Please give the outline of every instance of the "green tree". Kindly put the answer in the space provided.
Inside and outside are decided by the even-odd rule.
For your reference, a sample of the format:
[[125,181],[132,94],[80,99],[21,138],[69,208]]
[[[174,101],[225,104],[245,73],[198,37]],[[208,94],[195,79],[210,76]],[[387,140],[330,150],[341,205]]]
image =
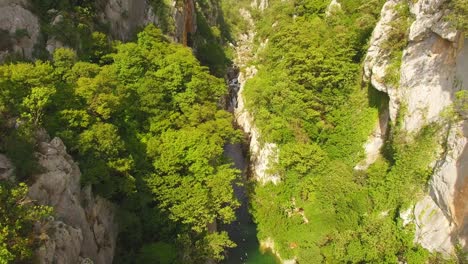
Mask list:
[[50,103],[50,99],[56,92],[55,88],[51,87],[33,87],[30,92],[30,94],[23,99],[22,106],[25,110],[22,115],[22,117],[27,118],[35,127],[41,124],[45,111],[46,106]]
[[0,263],[9,263],[10,261],[19,262],[31,259],[35,243],[36,242],[33,235],[33,224],[43,219],[51,213],[51,207],[36,205],[27,197],[28,188],[23,182],[16,186],[8,181],[0,181]]

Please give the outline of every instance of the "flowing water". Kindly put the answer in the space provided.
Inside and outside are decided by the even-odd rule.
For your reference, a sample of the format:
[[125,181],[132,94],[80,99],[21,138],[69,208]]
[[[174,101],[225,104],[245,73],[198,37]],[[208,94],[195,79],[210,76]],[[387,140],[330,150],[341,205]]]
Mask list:
[[[270,251],[262,252],[257,237],[257,232],[256,225],[253,221],[252,216],[248,211],[249,206],[248,195],[245,186],[240,186],[235,183],[233,187],[236,198],[240,201],[240,206],[236,211],[236,215],[237,219],[232,224],[224,226],[223,229],[227,231],[231,240],[237,244],[237,247],[232,249],[227,250],[227,258],[221,263],[228,264],[280,264],[279,260]],[[237,182],[242,184],[246,182],[246,174],[248,166],[248,160],[246,157],[242,144],[229,144],[225,146],[225,155],[234,161],[234,166],[242,172]]]

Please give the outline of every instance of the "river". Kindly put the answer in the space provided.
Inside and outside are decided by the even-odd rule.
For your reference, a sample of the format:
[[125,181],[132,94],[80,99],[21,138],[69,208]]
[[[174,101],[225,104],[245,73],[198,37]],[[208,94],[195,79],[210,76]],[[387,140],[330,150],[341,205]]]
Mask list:
[[248,160],[245,155],[246,151],[241,143],[236,144],[227,144],[224,149],[225,155],[233,161],[235,167],[242,172],[236,182],[244,185],[233,184],[233,187],[236,198],[240,201],[240,206],[236,211],[236,221],[228,225],[222,226],[222,229],[227,231],[231,240],[237,244],[237,247],[227,250],[227,258],[221,263],[228,264],[280,264],[279,260],[270,252],[261,252],[259,242],[257,238],[257,231],[256,226],[249,211],[249,203],[247,191],[245,187],[247,176]]

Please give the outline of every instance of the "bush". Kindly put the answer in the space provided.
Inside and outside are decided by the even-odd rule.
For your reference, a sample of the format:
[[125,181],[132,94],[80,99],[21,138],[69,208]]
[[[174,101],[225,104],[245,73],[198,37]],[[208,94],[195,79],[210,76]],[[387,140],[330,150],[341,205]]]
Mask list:
[[26,125],[22,125],[19,129],[15,130],[9,132],[8,136],[2,142],[3,148],[7,157],[9,157],[15,167],[15,174],[18,180],[22,181],[26,180],[34,174],[40,172],[40,167],[34,155],[35,149],[35,140],[32,133],[32,129]]

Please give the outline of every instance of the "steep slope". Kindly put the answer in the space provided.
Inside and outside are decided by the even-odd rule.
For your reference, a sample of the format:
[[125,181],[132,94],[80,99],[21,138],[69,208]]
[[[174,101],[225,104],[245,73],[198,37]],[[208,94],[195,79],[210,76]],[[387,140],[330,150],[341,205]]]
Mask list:
[[0,2],[0,62],[3,61],[8,54],[15,53],[22,57],[28,58],[32,58],[33,48],[36,43],[37,43],[39,34],[39,22],[37,17],[30,11],[23,6],[27,2],[22,0],[9,0]]
[[108,39],[127,41],[134,39],[139,30],[150,24],[157,25],[176,42],[189,45],[197,27],[195,4],[194,0],[178,1],[174,0],[168,4],[163,1],[139,0],[135,1],[123,0],[102,0],[94,2],[83,2],[78,6],[74,7],[72,1],[56,2],[19,0],[0,1],[0,61],[7,59],[23,58],[29,60],[37,58],[48,59],[55,49],[66,46],[84,53],[89,45],[95,45],[94,32],[101,32],[106,34]]
[[[466,58],[467,49],[464,43],[464,35],[454,29],[446,19],[448,1],[421,1],[416,2],[388,1],[383,8],[381,18],[373,34],[364,67],[366,77],[370,79],[375,88],[388,94],[390,100],[389,107],[390,117],[393,124],[400,120],[402,130],[407,132],[409,137],[431,122],[443,123],[443,131],[446,135],[440,142],[441,153],[433,166],[434,173],[429,183],[428,194],[405,214],[406,221],[413,219],[416,223],[416,240],[429,250],[442,252],[446,254],[454,254],[454,247],[459,243],[466,248],[467,208],[464,202],[468,198],[466,191],[466,169],[467,121],[465,115],[453,121],[447,115],[447,110],[454,105],[457,92],[468,89]],[[389,56],[390,51],[385,46],[393,29],[391,25],[397,16],[396,5],[408,4],[414,21],[409,28],[408,45],[404,48],[401,59],[401,66],[397,66],[397,82],[388,82],[388,77],[394,66]]]
[[[238,53],[251,62],[242,67],[240,77],[231,81],[231,88],[240,95],[234,102],[237,121],[250,136],[252,176],[259,182],[252,193],[253,214],[258,226],[258,237],[275,250],[277,254],[297,261],[362,262],[382,261],[397,262],[438,261],[439,255],[429,253],[413,242],[417,242],[431,252],[443,252],[446,257],[455,257],[457,244],[465,245],[465,178],[466,114],[460,113],[461,90],[466,90],[463,80],[466,70],[462,34],[453,28],[447,18],[453,8],[448,1],[394,1],[366,3],[362,2],[270,1],[268,9],[257,10],[258,2],[252,2],[251,14],[257,30],[247,30],[239,38]],[[356,78],[364,61],[364,81],[356,88]],[[249,21],[250,14],[241,10],[241,15]],[[403,223],[392,215],[404,215]],[[373,85],[366,91],[367,79]]]
[[[254,22],[250,13],[247,9],[240,9],[239,11],[242,18],[247,22],[249,30],[239,35],[236,49],[236,56],[234,63],[240,70],[236,76],[230,80],[231,97],[234,114],[237,123],[249,137],[250,161],[250,169],[252,173],[251,177],[264,184],[271,182],[275,184],[280,181],[279,175],[269,172],[273,162],[277,162],[278,156],[276,143],[262,142],[260,137],[260,133],[255,124],[254,118],[245,106],[244,88],[247,81],[256,75],[257,71],[256,67],[249,65],[258,51],[254,50],[254,39],[256,34]],[[259,8],[262,10],[267,7],[267,2],[262,1]],[[252,6],[257,7],[256,2],[252,2]]]
[[[98,264],[112,263],[118,231],[114,215],[115,211],[114,206],[108,201],[92,194],[90,186],[82,189],[80,183],[81,174],[77,164],[67,153],[64,145],[59,138],[55,138],[50,141],[45,138],[39,144],[39,150],[36,154],[38,162],[42,169],[42,173],[32,176],[33,182],[29,189],[29,198],[39,204],[53,207],[54,215],[34,227],[35,236],[39,237],[42,243],[35,253],[38,263],[85,263],[86,259]],[[2,171],[0,179],[7,181],[15,169],[5,156],[0,154]]]

